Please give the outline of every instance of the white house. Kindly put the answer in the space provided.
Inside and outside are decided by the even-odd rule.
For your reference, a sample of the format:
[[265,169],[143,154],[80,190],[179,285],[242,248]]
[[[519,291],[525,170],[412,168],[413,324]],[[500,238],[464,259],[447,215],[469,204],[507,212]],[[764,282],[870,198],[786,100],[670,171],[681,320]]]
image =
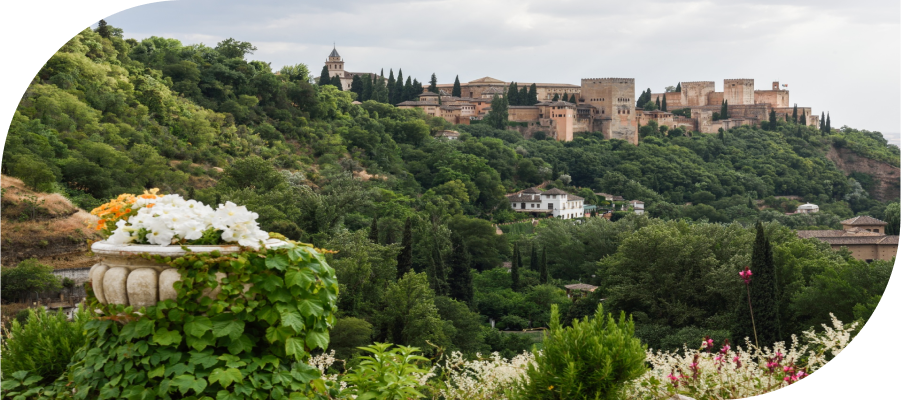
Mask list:
[[555,218],[568,219],[579,218],[584,217],[584,198],[570,194],[559,189],[553,189],[542,192],[536,188],[529,188],[521,192],[512,194],[507,196],[514,211],[535,213],[550,214]]
[[811,203],[807,203],[797,207],[797,213],[815,213],[819,211],[819,207],[816,205]]
[[644,214],[644,203],[641,201],[637,200],[633,200],[629,202],[629,204],[633,209],[635,214],[640,215]]

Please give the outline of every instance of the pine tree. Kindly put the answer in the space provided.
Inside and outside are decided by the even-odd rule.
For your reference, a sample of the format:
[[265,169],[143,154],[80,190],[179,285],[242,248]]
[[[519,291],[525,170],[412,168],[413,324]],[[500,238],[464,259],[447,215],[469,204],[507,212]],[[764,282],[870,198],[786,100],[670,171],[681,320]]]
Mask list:
[[326,84],[331,84],[331,79],[327,65],[324,65],[322,69],[320,77],[318,83],[321,86],[328,85]]
[[411,77],[408,76],[404,85],[403,94],[403,101],[407,101],[412,99],[413,93],[413,86],[412,82]]
[[797,124],[798,122],[798,115],[797,104],[795,103],[793,107],[792,116],[792,118],[793,122]]
[[376,244],[379,244],[379,240],[378,221],[377,217],[374,217],[372,220],[370,229],[369,236],[370,241]]
[[110,29],[106,21],[102,19],[98,22],[98,27],[96,31],[102,38],[105,38],[109,39],[111,35],[110,33]]
[[559,101],[559,95],[555,93],[553,99],[552,97],[552,101]]
[[769,116],[770,130],[775,130],[777,119],[775,110],[771,110]]
[[[775,264],[773,258],[771,245],[760,222],[759,221],[756,227],[757,232],[752,254],[752,263],[750,267],[753,275],[749,285],[751,307],[753,307],[753,314],[754,324],[752,324],[750,311],[746,301],[740,302],[738,317],[738,328],[735,333],[742,339],[746,337],[754,338],[754,325],[756,325],[756,335],[760,346],[770,346],[774,343],[782,340],[781,323],[777,298],[778,288]],[[741,297],[748,296],[745,291]]]
[[681,82],[678,82],[675,91],[677,92],[681,92]]
[[471,305],[473,301],[473,286],[471,268],[471,258],[460,235],[454,234],[451,236],[452,248],[450,259],[450,273],[448,277],[449,293],[450,297],[462,302],[465,302]]
[[528,97],[528,101],[527,105],[534,105],[538,103],[539,102],[537,96],[537,86],[534,82],[529,88]]
[[435,74],[434,72],[431,76],[430,83],[428,90],[429,91],[438,94],[439,90],[437,86],[437,79]]
[[342,85],[340,77],[336,75],[331,78],[331,82],[330,84],[336,87],[339,91],[343,91],[343,85]]
[[455,97],[462,97],[462,91],[461,86],[458,74],[455,78],[454,84],[451,95]]
[[393,71],[393,69],[389,69],[389,77],[387,81],[387,88],[386,86],[388,97],[388,103],[392,104],[396,104],[396,98],[395,91],[396,83]]
[[511,287],[513,291],[520,291],[520,272],[521,260],[519,247],[518,243],[514,243],[513,257],[512,261],[511,274],[512,285]]
[[402,241],[401,251],[398,256],[397,269],[397,279],[401,278],[408,272],[412,271],[412,264],[413,260],[412,249],[413,242],[412,237],[412,220],[408,217],[405,222]]
[[350,91],[357,94],[357,101],[363,101],[363,89],[364,85],[362,80],[359,75],[354,75],[351,84]]
[[821,116],[819,122],[820,123],[819,127],[820,131],[824,133],[826,132],[825,127],[825,123],[826,119],[825,116],[825,112],[821,112]]
[[825,129],[825,133],[830,134],[831,134],[831,119],[829,113],[827,113],[826,118]]
[[661,104],[661,110],[663,111],[667,111],[667,104],[666,97],[664,94]]
[[536,244],[532,244],[531,248],[530,259],[530,270],[538,272],[540,267],[539,268],[539,263],[537,250],[537,246]]
[[803,110],[802,113],[800,117],[799,122],[801,125],[806,126],[807,124],[806,114]]
[[406,101],[405,94],[405,85],[403,80],[402,69],[399,69],[397,80],[395,84],[394,94],[395,98],[393,104],[402,103],[400,102]]
[[549,280],[549,274],[547,262],[547,256],[546,249],[542,248],[542,256],[540,265],[539,270],[539,282],[542,284],[547,284]]

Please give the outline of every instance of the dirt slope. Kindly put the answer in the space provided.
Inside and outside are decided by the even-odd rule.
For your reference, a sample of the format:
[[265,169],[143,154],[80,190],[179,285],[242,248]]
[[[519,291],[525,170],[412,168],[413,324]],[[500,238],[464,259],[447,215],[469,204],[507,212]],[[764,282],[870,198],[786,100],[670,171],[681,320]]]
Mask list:
[[839,148],[831,147],[827,154],[827,158],[834,162],[837,167],[846,174],[854,172],[867,174],[873,177],[874,181],[874,185],[871,195],[875,198],[881,201],[894,200],[898,200],[901,195],[901,184],[898,183],[901,178],[901,169],[886,163],[863,157],[852,151],[844,148]]

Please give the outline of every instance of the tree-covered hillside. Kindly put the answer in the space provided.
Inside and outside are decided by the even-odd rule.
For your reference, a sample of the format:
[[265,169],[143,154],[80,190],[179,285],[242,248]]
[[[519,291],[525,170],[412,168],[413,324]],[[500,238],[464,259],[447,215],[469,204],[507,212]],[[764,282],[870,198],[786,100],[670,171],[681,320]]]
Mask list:
[[[547,322],[551,303],[574,307],[570,319],[595,306],[571,302],[559,285],[610,274],[601,287],[615,308],[642,315],[638,329],[659,345],[671,344],[692,332],[734,322],[734,309],[716,310],[714,303],[733,307],[739,299],[725,294],[736,282],[703,288],[680,312],[664,318],[667,308],[623,295],[625,288],[654,287],[653,282],[629,275],[639,266],[645,236],[673,240],[670,249],[686,246],[699,252],[657,262],[678,278],[729,278],[723,266],[739,267],[750,253],[750,225],[756,221],[779,222],[768,228],[779,238],[777,261],[792,273],[794,285],[783,294],[787,326],[800,329],[829,317],[803,306],[821,304],[816,289],[844,273],[866,277],[866,290],[846,299],[843,311],[848,318],[867,317],[873,293],[881,293],[886,266],[864,267],[847,256],[793,237],[786,228],[836,228],[839,220],[863,213],[898,223],[898,207],[875,200],[861,183],[865,176],[849,177],[825,157],[831,146],[842,146],[862,156],[898,165],[898,147],[886,144],[879,133],[844,128],[827,133],[781,120],[764,128],[744,126],[712,135],[642,126],[639,146],[582,132],[571,143],[524,138],[516,131],[495,129],[484,124],[452,126],[444,120],[371,100],[354,105],[355,93],[310,83],[309,67],[299,64],[273,72],[267,62],[244,60],[255,49],[251,44],[230,39],[211,47],[154,37],[137,42],[110,28],[100,32],[87,29],[68,41],[35,76],[13,118],[3,155],[2,172],[40,191],[61,193],[87,211],[119,193],[155,188],[212,204],[233,201],[259,213],[262,228],[339,252],[329,256],[341,283],[339,335],[426,346],[426,342],[471,351],[518,349],[525,344],[484,327],[489,317],[509,327],[541,326]],[[497,235],[493,222],[509,222],[527,218],[510,210],[505,194],[543,183],[586,197],[587,203],[605,205],[593,193],[604,192],[644,201],[650,218],[614,214],[616,222],[593,220],[580,226],[549,220],[524,235]],[[819,214],[786,216],[800,203],[775,196],[797,195],[822,207]],[[515,284],[499,265],[513,259],[515,243],[524,262]],[[795,260],[800,254],[830,261],[824,271]],[[434,139],[433,133],[448,128],[462,132],[459,140]],[[712,237],[735,238],[730,249],[710,248]],[[547,274],[527,266],[540,265],[537,254],[545,254]],[[688,267],[701,267],[704,275],[680,275]],[[349,339],[344,350],[351,351],[359,344]]]

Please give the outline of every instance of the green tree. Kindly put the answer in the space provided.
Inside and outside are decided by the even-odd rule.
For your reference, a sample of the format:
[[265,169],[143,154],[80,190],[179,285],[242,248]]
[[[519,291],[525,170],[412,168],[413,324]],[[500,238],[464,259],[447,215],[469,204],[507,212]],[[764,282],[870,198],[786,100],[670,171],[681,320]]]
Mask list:
[[12,156],[12,160],[8,160],[8,173],[13,176],[19,178],[29,187],[37,191],[48,192],[52,190],[53,183],[56,181],[56,177],[51,168],[41,159],[30,154],[19,154]]
[[437,240],[432,243],[432,248],[429,273],[430,283],[432,289],[436,295],[441,296],[447,295],[449,291],[448,282],[448,275],[440,244]]
[[559,101],[559,95],[555,93],[552,99],[552,101]]
[[408,217],[404,225],[401,246],[401,251],[398,256],[397,269],[397,274],[398,280],[412,270],[413,256],[412,220]]
[[612,399],[617,397],[627,382],[644,374],[647,369],[645,365],[646,348],[635,335],[635,324],[622,312],[617,320],[611,315],[604,315],[603,306],[599,304],[593,318],[574,320],[572,326],[566,328],[561,325],[558,307],[552,305],[550,327],[544,336],[542,351],[534,350],[535,362],[529,365],[525,373],[528,378],[521,381],[516,388],[518,399]]
[[412,99],[415,93],[414,92],[413,83],[412,85],[411,77],[408,76],[404,85],[404,92],[403,101],[407,101]]
[[32,258],[20,262],[16,267],[2,267],[0,274],[0,287],[2,287],[1,297],[8,302],[20,301],[26,299],[29,295],[52,290],[57,290],[62,287],[60,280],[52,273],[53,267],[41,264],[36,259]]
[[676,89],[675,92],[681,92],[681,82],[677,83]]
[[98,27],[95,31],[103,38],[109,39],[111,35],[110,34],[110,29],[106,21],[102,19],[98,22]]
[[506,90],[506,94],[505,96],[507,100],[509,105],[520,105],[519,100],[519,91],[516,82],[511,82]]
[[820,131],[825,133],[826,132],[825,123],[826,119],[825,112],[821,112],[821,116],[819,121],[820,125],[819,126]]
[[243,58],[246,54],[251,54],[258,49],[249,42],[238,41],[232,38],[228,38],[218,43],[215,48],[219,53],[221,55],[227,58]]
[[531,246],[530,261],[530,270],[532,271],[539,272],[540,270],[537,245],[534,242]]
[[350,91],[357,94],[357,101],[364,101],[363,95],[364,91],[364,84],[362,80],[359,75],[354,75],[351,84]]
[[728,109],[728,102],[727,100],[723,100],[721,107],[720,115],[720,119],[727,119],[729,118]]
[[660,95],[655,98],[655,105],[656,109],[661,109]]
[[471,258],[462,237],[455,233],[451,235],[452,244],[450,260],[450,273],[448,279],[449,288],[450,288],[449,296],[454,299],[469,304],[473,304],[473,286],[471,266]]
[[831,126],[831,118],[829,114],[830,113],[827,113],[826,118],[825,128],[825,132],[828,134],[830,134],[832,133]]
[[[757,231],[752,253],[751,270],[753,274],[750,285],[750,295],[756,327],[756,337],[761,345],[767,345],[782,340],[781,320],[779,315],[777,270],[773,259],[772,246],[766,235],[762,224],[758,222],[756,226]],[[739,306],[737,336],[738,338],[755,337],[750,319],[750,311],[746,304]]]
[[389,76],[387,80],[387,84],[388,102],[390,104],[397,104],[396,97],[396,91],[395,93],[396,85],[396,81],[394,76],[393,69],[389,69]]
[[511,288],[514,291],[518,291],[521,289],[520,284],[520,275],[521,257],[518,243],[514,243],[511,272],[510,272],[512,281]]
[[359,100],[362,102],[372,99],[373,89],[373,75],[369,75],[362,78],[363,84],[362,95]]
[[286,65],[282,67],[279,71],[279,75],[282,76],[291,81],[308,82],[310,77],[310,72],[306,64],[300,63],[293,65]]
[[432,73],[430,80],[430,83],[427,91],[438,94],[439,90],[437,86],[437,78],[435,74],[436,73]]
[[331,84],[331,79],[327,65],[324,65],[321,71],[320,78],[319,76],[318,84],[321,86]]
[[899,226],[901,226],[901,208],[899,208],[899,202],[894,202],[886,206],[884,213],[885,222],[887,223],[885,230],[886,235],[899,235]]
[[794,123],[798,123],[798,113],[797,104],[795,103],[793,107],[792,114],[792,119]]
[[336,358],[347,360],[352,358],[361,352],[359,347],[372,343],[373,325],[363,319],[352,317],[345,317],[343,318],[338,318],[335,324],[329,333],[330,338],[329,345],[329,350],[334,350]]
[[769,115],[769,119],[770,129],[773,130],[775,129],[777,122],[777,118],[775,110],[771,110]]
[[370,241],[377,244],[379,243],[378,219],[377,217],[373,217],[370,228],[369,237]]
[[394,99],[392,104],[396,104],[407,100],[405,96],[405,86],[403,78],[402,69],[399,69],[397,80],[395,84],[394,93]]
[[806,113],[802,111],[802,113],[800,117],[799,122],[801,125],[806,126],[807,124],[807,120]]
[[462,91],[461,86],[458,74],[455,78],[454,84],[451,95],[457,97],[461,97],[462,95]]
[[541,261],[539,269],[539,282],[542,284],[547,284],[549,280],[549,274],[547,262],[547,252],[545,248],[543,248],[542,251]]
[[428,342],[438,345],[446,345],[448,341],[443,330],[443,325],[434,302],[435,298],[434,292],[429,286],[428,277],[423,273],[408,272],[401,278],[388,286],[384,301],[384,308],[381,316],[383,336],[393,343],[415,346],[423,348],[433,348]]
[[340,78],[337,74],[331,78],[331,80],[330,84],[336,88],[340,91],[343,91],[343,86]]
[[664,94],[661,104],[661,110],[663,111],[667,111],[667,106],[666,97]]
[[496,129],[505,129],[508,118],[508,104],[506,98],[495,95],[491,104],[491,109],[484,119],[484,121],[487,125]]
[[521,105],[530,105],[529,102],[529,97],[528,88],[524,86],[520,88],[519,89],[518,97],[520,104]]

